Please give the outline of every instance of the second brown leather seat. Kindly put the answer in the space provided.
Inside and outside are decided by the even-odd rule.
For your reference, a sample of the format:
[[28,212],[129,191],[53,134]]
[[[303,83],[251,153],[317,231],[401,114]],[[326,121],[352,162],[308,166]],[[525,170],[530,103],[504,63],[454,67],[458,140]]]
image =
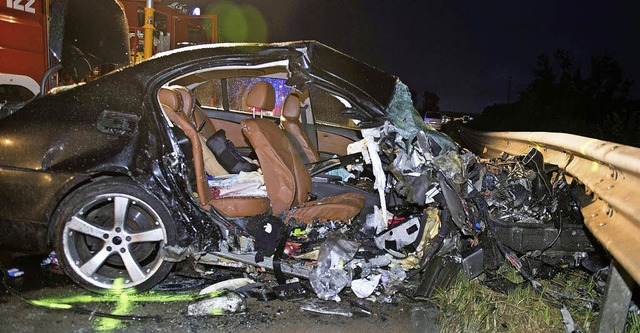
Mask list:
[[285,223],[293,220],[310,224],[314,221],[338,220],[347,223],[357,215],[364,206],[365,199],[362,195],[349,192],[313,201],[307,201],[312,186],[311,177],[293,145],[280,128],[274,123],[266,119],[251,119],[242,121],[243,133],[255,150],[262,168],[267,192],[271,201],[273,213],[278,214],[285,212],[291,208],[295,208],[285,217]]
[[298,96],[291,94],[285,100],[282,113],[283,119],[281,123],[282,126],[292,140],[295,146],[303,153],[307,160],[307,162],[314,163],[320,161],[320,155],[307,134],[304,130],[300,121],[301,110],[300,105],[300,100]]

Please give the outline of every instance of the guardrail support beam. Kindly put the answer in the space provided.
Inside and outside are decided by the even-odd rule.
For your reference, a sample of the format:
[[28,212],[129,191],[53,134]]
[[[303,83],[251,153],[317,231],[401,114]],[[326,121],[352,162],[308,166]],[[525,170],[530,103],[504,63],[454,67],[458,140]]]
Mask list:
[[623,332],[629,310],[629,305],[631,300],[633,289],[635,285],[634,279],[616,261],[612,259],[609,270],[609,274],[603,302],[601,308],[597,332],[601,333],[616,332]]

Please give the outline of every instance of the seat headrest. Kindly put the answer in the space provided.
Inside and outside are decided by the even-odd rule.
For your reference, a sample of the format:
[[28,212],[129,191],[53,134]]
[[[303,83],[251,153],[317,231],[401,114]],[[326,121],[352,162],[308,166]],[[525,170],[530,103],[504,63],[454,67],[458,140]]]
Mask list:
[[159,100],[162,105],[165,105],[173,110],[173,111],[178,112],[182,111],[183,106],[182,103],[182,99],[179,93],[173,89],[166,87],[161,87],[159,94]]
[[246,102],[247,106],[256,108],[261,109],[267,111],[272,111],[275,107],[275,91],[272,85],[264,81],[260,81],[255,84],[251,89],[248,94]]
[[182,86],[173,86],[169,88],[171,88],[178,92],[181,96],[182,104],[182,110],[186,115],[187,117],[191,117],[193,113],[195,105],[195,96],[191,92],[191,91],[186,88]]
[[300,104],[300,100],[298,96],[291,94],[286,99],[284,103],[282,114],[284,118],[291,121],[298,121],[301,113]]

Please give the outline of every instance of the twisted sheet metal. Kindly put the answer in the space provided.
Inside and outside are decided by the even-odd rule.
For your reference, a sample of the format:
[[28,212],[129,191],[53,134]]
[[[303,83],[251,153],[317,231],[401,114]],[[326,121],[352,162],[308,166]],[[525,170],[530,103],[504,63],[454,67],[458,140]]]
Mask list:
[[459,134],[464,146],[482,157],[492,158],[499,157],[503,152],[513,155],[526,155],[532,147],[538,149],[544,156],[545,163],[555,164],[566,172],[579,180],[593,195],[594,201],[582,209],[586,226],[599,241],[636,281],[640,283],[640,149],[597,139],[562,133],[536,132],[480,132],[461,128]]

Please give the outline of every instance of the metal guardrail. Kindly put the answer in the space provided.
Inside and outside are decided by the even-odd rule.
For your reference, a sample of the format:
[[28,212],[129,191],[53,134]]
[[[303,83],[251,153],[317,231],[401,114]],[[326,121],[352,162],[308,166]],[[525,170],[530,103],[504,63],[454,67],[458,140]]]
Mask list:
[[544,154],[545,163],[555,164],[585,185],[586,189],[593,194],[594,201],[582,209],[585,224],[591,232],[633,278],[636,283],[640,282],[640,149],[610,142],[569,134],[541,132],[479,132],[461,128],[459,134],[465,146],[480,156],[491,158],[499,157],[504,152],[513,155],[526,155],[532,147]]

